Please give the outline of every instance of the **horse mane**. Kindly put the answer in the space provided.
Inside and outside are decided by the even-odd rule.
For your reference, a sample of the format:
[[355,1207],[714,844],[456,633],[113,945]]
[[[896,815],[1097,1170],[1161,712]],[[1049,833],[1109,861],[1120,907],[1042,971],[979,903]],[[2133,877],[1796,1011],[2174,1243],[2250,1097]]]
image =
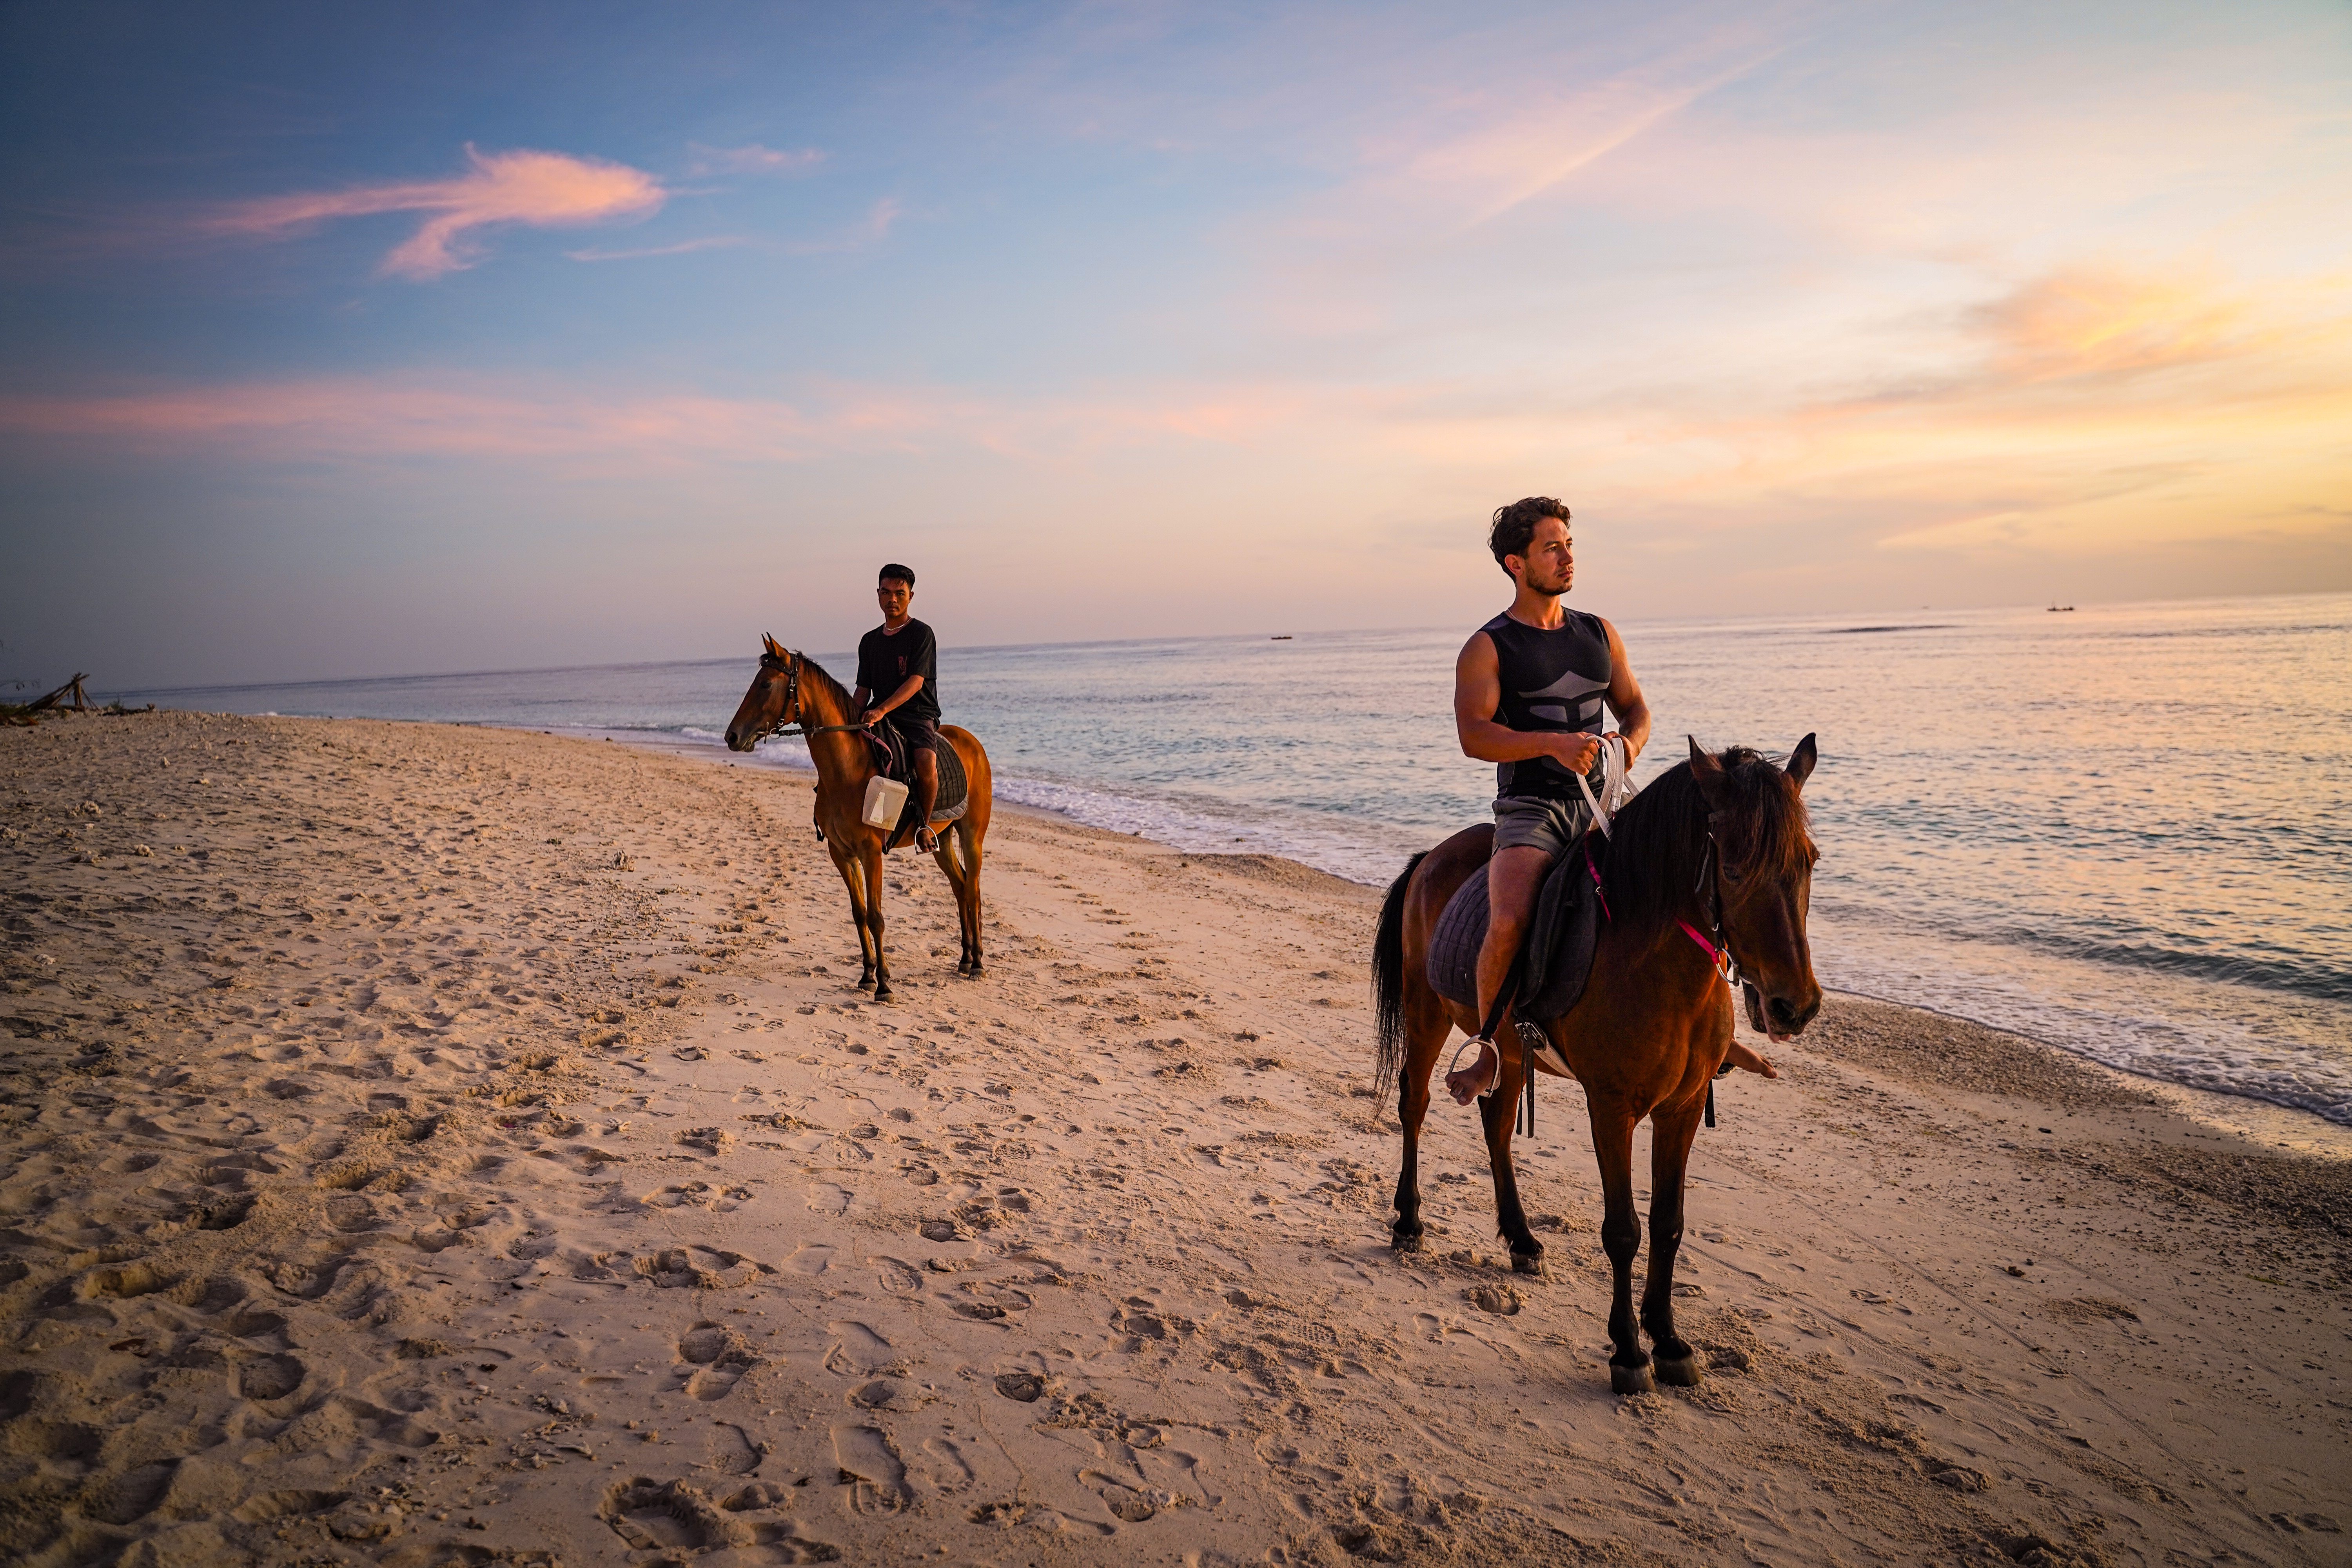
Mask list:
[[[1604,895],[1613,923],[1643,936],[1676,920],[1693,902],[1706,853],[1709,806],[1685,759],[1646,785],[1612,819],[1602,864]],[[1751,747],[1730,747],[1717,754],[1727,774],[1727,814],[1754,826],[1745,845],[1757,851],[1748,861],[1773,877],[1792,872],[1809,848],[1804,809],[1797,791],[1788,787],[1781,768]]]
[[857,717],[853,694],[825,670],[810,656],[803,653],[800,657],[803,682],[830,694],[845,718],[854,719]]

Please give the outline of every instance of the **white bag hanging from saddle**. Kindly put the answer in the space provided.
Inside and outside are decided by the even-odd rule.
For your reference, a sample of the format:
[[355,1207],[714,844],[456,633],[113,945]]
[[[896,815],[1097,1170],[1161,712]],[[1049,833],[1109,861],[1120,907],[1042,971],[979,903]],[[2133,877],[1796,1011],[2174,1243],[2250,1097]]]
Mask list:
[[876,774],[867,783],[863,802],[862,819],[869,826],[886,830],[896,828],[909,793],[908,784]]

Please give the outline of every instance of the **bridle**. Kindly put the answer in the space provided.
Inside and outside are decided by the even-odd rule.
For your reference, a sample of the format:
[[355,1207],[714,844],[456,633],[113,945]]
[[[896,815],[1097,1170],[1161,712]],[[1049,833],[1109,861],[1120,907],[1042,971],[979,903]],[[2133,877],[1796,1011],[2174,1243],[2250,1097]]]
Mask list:
[[1728,987],[1738,990],[1743,967],[1731,953],[1724,930],[1722,893],[1723,858],[1714,826],[1721,813],[1710,812],[1707,818],[1706,847],[1694,887],[1694,893],[1706,891],[1712,942],[1686,921],[1677,921],[1683,931],[1706,952]]
[[796,653],[784,657],[763,652],[760,659],[760,668],[768,674],[785,673],[787,677],[786,695],[778,719],[756,736],[754,741],[779,736],[804,736],[835,731],[863,731],[867,726],[856,723],[808,726],[803,721],[800,702],[800,689],[805,657]]

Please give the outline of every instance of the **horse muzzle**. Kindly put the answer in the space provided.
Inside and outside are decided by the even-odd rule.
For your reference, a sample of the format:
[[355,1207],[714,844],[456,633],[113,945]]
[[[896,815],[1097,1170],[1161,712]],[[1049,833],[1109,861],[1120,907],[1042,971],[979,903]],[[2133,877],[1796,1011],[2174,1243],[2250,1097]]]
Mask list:
[[1742,987],[1746,1010],[1751,1028],[1777,1042],[1797,1037],[1819,1012],[1822,1000],[1821,989],[1808,979],[1802,997],[1793,998],[1780,993],[1764,994],[1752,981]]
[[737,729],[730,727],[725,733],[725,742],[730,752],[748,752],[754,749],[756,742],[743,737]]

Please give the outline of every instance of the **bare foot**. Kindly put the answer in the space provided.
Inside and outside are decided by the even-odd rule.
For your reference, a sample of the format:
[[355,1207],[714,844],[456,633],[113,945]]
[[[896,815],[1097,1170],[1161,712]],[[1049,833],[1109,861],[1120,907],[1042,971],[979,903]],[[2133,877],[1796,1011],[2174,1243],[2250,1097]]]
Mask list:
[[[1477,1045],[1479,1053],[1472,1068],[1451,1070],[1444,1080],[1447,1090],[1458,1105],[1467,1106],[1475,1099],[1493,1091],[1499,1075],[1500,1056],[1491,1041],[1468,1039],[1463,1046]],[[1462,1050],[1457,1048],[1455,1061],[1460,1061]]]
[[916,837],[917,846],[923,853],[936,853],[939,847],[938,834],[927,826],[919,829]]
[[1777,1069],[1769,1060],[1735,1038],[1730,1047],[1727,1058],[1727,1065],[1758,1074],[1768,1079],[1776,1079],[1780,1076]]

